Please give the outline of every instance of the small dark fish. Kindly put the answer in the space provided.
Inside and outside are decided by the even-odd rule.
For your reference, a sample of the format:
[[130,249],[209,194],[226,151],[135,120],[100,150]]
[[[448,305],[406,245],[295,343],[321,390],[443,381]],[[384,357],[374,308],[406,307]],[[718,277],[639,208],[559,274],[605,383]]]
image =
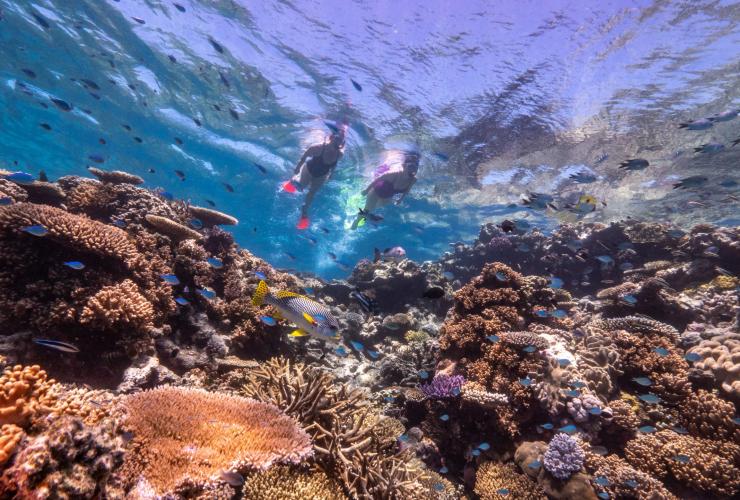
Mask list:
[[49,124],[45,123],[41,123],[40,126],[46,130],[48,131],[52,130],[52,128]]
[[174,171],[178,178],[179,178],[183,181],[184,181],[186,177],[184,172],[176,169]]
[[296,259],[296,258],[293,254],[289,253],[286,252],[285,254],[290,260],[295,261]]
[[202,124],[200,120],[196,118],[193,118],[194,123],[198,126],[202,126]]
[[618,167],[631,171],[636,171],[643,170],[649,166],[648,160],[642,159],[630,159],[622,162]]
[[170,54],[169,56],[168,54],[168,58],[171,62],[172,63],[177,63],[177,58],[176,60],[175,56],[174,56]]
[[142,24],[146,24],[145,20],[141,19],[142,18],[134,17],[132,15],[132,19],[138,23],[144,25]]
[[41,16],[37,14],[32,12],[31,14],[38,23],[40,25],[45,29],[49,29],[50,27],[49,23],[46,20],[46,19]]
[[223,72],[219,71],[218,73],[221,80],[224,85],[228,88],[230,88],[230,83],[226,77]]
[[98,155],[89,155],[88,158],[89,159],[94,162],[99,164],[105,162],[105,159],[102,157]]
[[197,219],[194,218],[189,221],[189,225],[193,228],[197,230],[201,229],[203,228],[203,224],[201,220]]
[[98,141],[101,145],[106,145],[106,140],[102,138],[99,138]]
[[584,172],[580,172],[575,174],[570,175],[569,178],[578,183],[591,183],[596,181],[598,179],[595,175]]
[[214,207],[216,206],[215,202],[211,201],[213,200],[206,199],[204,200],[209,206]]
[[215,50],[219,53],[223,54],[224,52],[224,48],[217,42],[212,38],[209,37],[209,41]]
[[264,175],[267,174],[267,169],[263,166],[261,164],[255,163],[254,162],[255,167]]
[[232,118],[238,121],[239,121],[239,114],[234,109],[230,109],[229,111]]
[[79,348],[71,344],[66,342],[48,339],[33,339],[33,342],[37,344],[64,352],[71,353],[75,353],[80,352]]
[[243,476],[237,472],[225,471],[220,474],[219,479],[225,482],[231,486],[239,487],[243,485],[245,481]]
[[679,124],[679,128],[684,128],[688,130],[705,130],[711,128],[713,124],[712,120],[705,118],[700,119],[689,122]]
[[515,223],[509,220],[505,220],[501,222],[500,226],[502,230],[506,233],[513,232],[516,228]]
[[65,101],[61,99],[50,97],[50,100],[60,109],[66,112],[70,112],[73,107],[72,105]]
[[39,181],[44,182],[48,182],[49,180],[47,175],[44,170],[41,170],[38,177]]
[[83,78],[79,80],[86,86],[93,89],[94,90],[100,90],[100,88],[98,84],[91,80]]
[[181,139],[177,137],[174,138],[174,139],[176,143],[176,144],[181,145],[183,145],[183,143],[182,139]]
[[594,162],[594,165],[597,165],[603,162],[610,157],[608,153],[604,153],[598,157]]
[[149,168],[148,171],[148,173],[152,174],[156,173],[155,169],[153,168]]
[[719,143],[707,143],[694,148],[694,152],[697,153],[711,154],[720,152],[724,150],[725,146]]
[[133,139],[138,143],[142,143],[143,141],[140,137],[136,136],[134,136]]
[[353,291],[348,295],[357,301],[363,309],[368,313],[377,314],[378,310],[379,310],[377,302],[369,297],[363,293],[359,291]]
[[224,187],[227,191],[232,193],[235,192],[234,187],[227,183],[222,183]]
[[22,72],[24,73],[31,78],[36,78],[36,74],[35,72],[31,70],[26,68],[22,68]]
[[130,125],[126,124],[122,124],[123,128],[127,130],[127,131],[131,131],[132,129]]
[[219,105],[217,104],[213,104],[214,109],[217,111],[221,111],[221,109]]
[[703,176],[695,175],[697,176],[692,176],[682,179],[678,182],[673,185],[673,189],[687,189],[701,186],[707,182],[708,178]]
[[422,295],[423,298],[436,299],[441,298],[445,296],[445,292],[443,288],[439,287],[431,287],[425,291]]
[[436,157],[443,161],[449,161],[449,156],[446,154],[442,152],[438,151],[434,151],[433,154]]
[[350,78],[350,80],[354,88],[358,91],[362,91],[363,89],[361,85],[353,79]]

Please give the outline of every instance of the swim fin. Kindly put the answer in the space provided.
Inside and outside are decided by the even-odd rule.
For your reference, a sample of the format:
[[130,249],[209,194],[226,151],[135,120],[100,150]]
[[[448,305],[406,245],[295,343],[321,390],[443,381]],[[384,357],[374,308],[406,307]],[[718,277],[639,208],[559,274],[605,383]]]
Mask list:
[[308,218],[304,216],[302,216],[296,226],[296,228],[300,230],[304,230],[308,228],[310,222]]
[[293,184],[291,180],[287,180],[282,186],[284,190],[290,193],[296,193],[297,189],[296,188]]

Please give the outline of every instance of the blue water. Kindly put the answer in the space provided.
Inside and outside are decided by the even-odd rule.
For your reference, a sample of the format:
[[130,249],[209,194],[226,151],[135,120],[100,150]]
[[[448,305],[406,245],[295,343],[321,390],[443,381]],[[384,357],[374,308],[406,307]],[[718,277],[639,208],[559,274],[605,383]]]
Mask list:
[[[530,191],[553,194],[560,206],[587,192],[605,203],[586,219],[609,221],[630,215],[678,222],[737,222],[737,187],[719,185],[736,177],[740,148],[730,146],[740,135],[740,119],[717,124],[708,131],[687,132],[676,125],[740,106],[740,7],[736,2],[566,1],[531,2],[363,1],[177,1],[184,13],[171,2],[76,0],[21,2],[0,0],[0,167],[36,172],[42,169],[53,179],[70,174],[85,175],[91,154],[105,158],[101,168],[126,170],[146,178],[148,188],[159,187],[201,206],[207,198],[242,222],[233,231],[240,244],[276,265],[333,277],[347,274],[327,254],[350,266],[379,247],[403,245],[414,260],[436,259],[452,242],[473,240],[481,222],[524,216],[545,229],[570,216],[521,209],[520,200]],[[345,231],[348,198],[360,191],[390,150],[415,144],[423,153],[420,180],[402,207],[386,207],[383,224]],[[333,180],[319,194],[311,211],[313,246],[295,228],[302,198],[278,191],[305,147],[329,133],[323,120],[346,120],[349,124],[346,156]],[[707,186],[679,194],[671,187],[679,178],[709,174]],[[621,160],[636,157],[650,159],[650,169],[628,173],[616,168]],[[693,154],[693,148],[710,141],[726,144],[726,151],[712,155]],[[574,184],[567,176],[587,169],[599,178],[591,185]],[[50,101],[51,96],[72,104],[72,111],[62,111]],[[173,172],[176,168],[187,174],[183,182]],[[79,79],[93,80],[98,90]]]

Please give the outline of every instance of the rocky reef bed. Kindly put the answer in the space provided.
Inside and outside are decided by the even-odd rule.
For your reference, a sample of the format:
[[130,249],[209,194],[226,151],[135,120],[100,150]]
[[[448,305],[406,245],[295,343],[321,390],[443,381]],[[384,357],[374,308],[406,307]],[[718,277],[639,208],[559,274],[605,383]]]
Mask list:
[[[661,224],[641,222],[563,225],[550,235],[519,225],[485,225],[474,245],[459,245],[436,262],[359,262],[346,282],[285,274],[238,246],[221,226],[238,223],[233,217],[139,187],[140,179],[122,172],[95,171],[96,180],[68,176],[53,183],[0,181],[0,384],[0,498],[247,498],[251,499],[658,498],[734,498],[740,493],[740,310],[740,229],[699,225],[687,231]],[[261,279],[274,289],[306,294],[328,306],[340,322],[344,348],[304,337],[290,337],[288,323],[275,317],[272,306],[253,306],[251,296]],[[364,307],[357,294],[375,303]]]

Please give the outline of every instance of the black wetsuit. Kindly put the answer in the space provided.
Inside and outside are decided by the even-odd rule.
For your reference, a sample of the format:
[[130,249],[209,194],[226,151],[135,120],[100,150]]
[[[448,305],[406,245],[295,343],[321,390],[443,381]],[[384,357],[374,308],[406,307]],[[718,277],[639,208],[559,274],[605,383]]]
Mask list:
[[309,161],[306,164],[308,170],[310,174],[314,177],[320,177],[324,176],[328,174],[330,170],[336,166],[339,159],[339,155],[337,153],[337,159],[332,163],[328,164],[324,162],[323,157],[324,152],[326,145],[325,143],[322,147],[320,154],[311,157]]

